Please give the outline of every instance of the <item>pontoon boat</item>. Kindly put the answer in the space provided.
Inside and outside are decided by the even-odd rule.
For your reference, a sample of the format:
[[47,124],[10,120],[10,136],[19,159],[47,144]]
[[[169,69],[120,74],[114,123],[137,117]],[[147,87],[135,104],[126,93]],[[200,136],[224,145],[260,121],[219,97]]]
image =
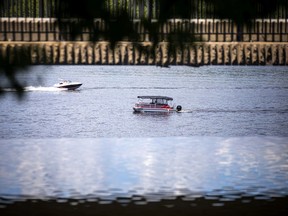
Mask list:
[[182,110],[182,108],[179,104],[176,108],[173,107],[175,106],[171,104],[171,101],[173,101],[173,98],[164,96],[138,96],[138,101],[133,108],[134,111],[137,112],[171,112],[176,111],[178,112]]

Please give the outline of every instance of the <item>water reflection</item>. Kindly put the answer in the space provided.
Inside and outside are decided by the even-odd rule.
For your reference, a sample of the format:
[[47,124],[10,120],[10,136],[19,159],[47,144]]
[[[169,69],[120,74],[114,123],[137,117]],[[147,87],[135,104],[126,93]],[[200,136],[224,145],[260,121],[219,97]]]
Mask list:
[[261,198],[277,196],[286,196],[288,192],[288,143],[286,138],[268,137],[245,137],[239,138],[201,137],[175,137],[171,138],[152,138],[86,139],[54,139],[0,140],[0,196],[60,197],[65,198],[90,196],[100,198],[119,197],[137,195],[150,197],[155,200],[167,197],[185,195],[187,200],[199,196],[211,199],[215,196],[222,199],[235,199],[240,196],[252,196],[261,195]]

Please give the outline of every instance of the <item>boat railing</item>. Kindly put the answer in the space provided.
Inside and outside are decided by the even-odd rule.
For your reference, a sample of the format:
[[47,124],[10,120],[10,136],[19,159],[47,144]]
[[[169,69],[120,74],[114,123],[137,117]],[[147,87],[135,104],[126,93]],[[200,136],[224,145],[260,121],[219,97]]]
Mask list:
[[146,108],[165,108],[172,107],[168,104],[164,104],[150,103],[143,102],[139,102],[135,104],[137,105],[135,106],[140,106]]

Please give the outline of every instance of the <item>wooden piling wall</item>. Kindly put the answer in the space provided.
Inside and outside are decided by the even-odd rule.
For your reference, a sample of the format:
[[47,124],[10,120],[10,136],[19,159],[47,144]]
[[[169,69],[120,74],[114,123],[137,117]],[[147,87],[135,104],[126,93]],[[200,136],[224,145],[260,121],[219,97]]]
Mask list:
[[154,50],[150,42],[142,43],[120,42],[115,45],[114,49],[111,48],[108,42],[99,42],[95,43],[83,42],[0,42],[0,53],[4,58],[9,56],[11,62],[16,58],[21,58],[16,50],[24,49],[30,54],[31,64],[50,64],[71,65],[75,64],[90,65],[156,65],[160,66],[175,65],[188,65],[192,66],[209,65],[288,65],[288,44],[277,42],[213,42],[185,44],[181,48],[169,46],[167,42],[160,42]]

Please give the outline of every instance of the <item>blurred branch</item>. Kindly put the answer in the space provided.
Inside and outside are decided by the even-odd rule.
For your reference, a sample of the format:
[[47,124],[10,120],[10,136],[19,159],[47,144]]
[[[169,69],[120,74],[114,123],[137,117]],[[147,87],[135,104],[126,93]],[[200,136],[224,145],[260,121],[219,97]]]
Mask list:
[[[28,48],[22,47],[15,47],[13,48],[8,46],[6,52],[7,53],[0,52],[0,75],[4,77],[7,81],[10,86],[16,90],[18,98],[21,99],[23,96],[23,85],[17,80],[16,76],[19,71],[26,71],[28,68],[30,64],[31,58],[30,51],[26,49]],[[4,89],[0,86],[0,95],[4,93]]]

